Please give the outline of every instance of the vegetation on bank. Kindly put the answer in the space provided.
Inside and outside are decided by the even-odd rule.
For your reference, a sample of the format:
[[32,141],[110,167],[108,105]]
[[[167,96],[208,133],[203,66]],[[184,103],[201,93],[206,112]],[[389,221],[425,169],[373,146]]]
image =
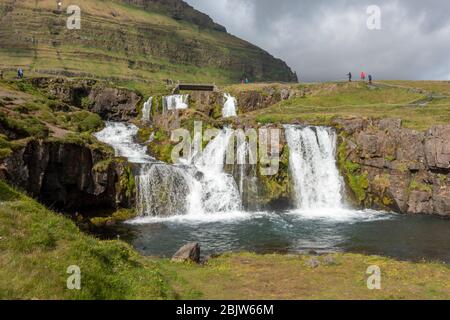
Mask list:
[[[334,117],[398,118],[403,120],[404,127],[421,130],[427,129],[434,125],[450,123],[450,84],[446,82],[401,82],[402,87],[391,82],[380,81],[370,85],[362,82],[346,83],[335,83],[303,84],[292,87],[305,93],[304,94],[278,103],[267,108],[255,111],[245,115],[245,117],[253,118],[262,123],[289,123],[297,121],[320,125],[329,125]],[[234,86],[234,90],[245,90],[245,87]]]
[[[100,241],[84,234],[69,219],[50,211],[35,201],[19,193],[0,181],[0,299],[150,299],[167,299],[175,296],[161,272],[161,267],[156,264],[141,257],[125,243],[118,241]],[[80,266],[81,272],[82,290],[68,290],[66,285],[68,276],[67,268],[72,265]]]
[[[427,262],[418,263],[397,261],[387,258],[341,253],[317,257],[305,255],[258,255],[250,253],[229,253],[208,260],[206,265],[180,264],[164,259],[142,257],[126,244],[120,241],[101,241],[84,234],[67,218],[49,210],[0,181],[0,299],[245,299],[450,299],[450,267],[439,263]],[[365,271],[372,265],[380,266],[382,274],[381,290],[368,290],[366,285],[368,276]],[[81,272],[81,290],[67,290],[67,268],[72,265],[80,266]],[[311,259],[317,259],[319,267],[312,268]]]

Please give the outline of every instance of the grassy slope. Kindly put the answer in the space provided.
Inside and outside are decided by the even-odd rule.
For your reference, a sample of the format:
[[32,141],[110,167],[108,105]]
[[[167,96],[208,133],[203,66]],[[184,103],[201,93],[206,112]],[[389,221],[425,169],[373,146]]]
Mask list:
[[246,68],[262,73],[267,80],[281,80],[288,69],[283,63],[272,58],[268,54],[244,41],[225,33],[201,28],[194,24],[175,20],[163,14],[145,11],[136,7],[127,5],[120,1],[109,0],[101,1],[91,0],[75,1],[70,4],[78,4],[82,11],[81,30],[66,30],[66,15],[52,13],[55,8],[55,0],[24,0],[15,3],[15,9],[11,12],[6,11],[8,0],[0,0],[0,38],[3,44],[0,49],[0,68],[15,68],[23,65],[28,73],[40,73],[67,72],[79,75],[89,75],[106,78],[118,78],[125,81],[140,82],[150,84],[168,78],[190,81],[205,82],[214,81],[218,83],[239,80]]
[[[358,299],[450,299],[450,270],[448,266],[436,263],[399,262],[391,259],[350,254],[334,254],[334,263],[313,269],[307,266],[308,256],[260,255],[245,253],[227,254],[209,261],[205,267],[187,264],[174,264],[167,260],[140,257],[135,251],[121,241],[99,241],[80,232],[72,221],[48,210],[33,200],[16,192],[0,181],[0,299],[174,299],[178,298],[187,299]],[[366,288],[366,268],[371,265],[378,265],[382,271],[382,291],[371,291]],[[71,265],[78,265],[81,269],[81,291],[66,289],[67,267]]]
[[[49,211],[34,201],[16,192],[0,181],[0,299],[114,299],[125,299],[138,298],[161,299],[173,297],[172,292],[163,278],[157,265],[142,259],[127,245],[119,241],[101,242],[80,232],[76,226],[68,219]],[[66,289],[67,269],[70,265],[77,265],[81,268],[82,282],[82,291]]]
[[[280,122],[287,123],[297,120],[301,120],[319,124],[327,124],[331,118],[338,116],[348,117],[357,116],[380,118],[390,117],[404,119],[404,126],[421,130],[426,129],[433,125],[450,123],[450,82],[412,82],[404,81],[402,82],[379,82],[372,88],[362,82],[346,83],[329,83],[296,85],[295,87],[305,91],[305,97],[297,97],[279,103],[268,108],[244,115],[260,122]],[[227,88],[231,91],[248,90],[242,86],[234,86]],[[252,90],[259,90],[262,85],[248,87]]]

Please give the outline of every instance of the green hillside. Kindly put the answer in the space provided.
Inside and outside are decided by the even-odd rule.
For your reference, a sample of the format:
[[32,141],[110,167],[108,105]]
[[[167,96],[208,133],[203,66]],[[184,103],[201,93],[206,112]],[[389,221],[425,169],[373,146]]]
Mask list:
[[215,23],[207,16],[199,12],[180,0],[163,1],[153,0],[78,0],[70,3],[81,7],[81,30],[70,30],[66,28],[67,16],[63,2],[63,10],[58,13],[55,0],[24,0],[18,1],[0,0],[0,69],[12,73],[21,65],[27,74],[60,74],[70,76],[85,76],[148,82],[168,79],[190,81],[214,81],[218,83],[238,82],[245,76],[254,81],[296,81],[296,76],[285,63],[251,44],[226,33],[225,28]]

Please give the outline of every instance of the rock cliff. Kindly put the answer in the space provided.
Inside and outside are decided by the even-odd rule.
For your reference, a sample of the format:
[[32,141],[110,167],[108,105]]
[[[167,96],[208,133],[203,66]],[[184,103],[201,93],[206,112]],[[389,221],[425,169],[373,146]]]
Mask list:
[[336,119],[335,124],[341,131],[341,142],[339,156],[340,167],[354,196],[355,201],[360,205],[368,207],[388,208],[401,213],[414,214],[432,214],[446,216],[450,216],[450,126],[436,126],[424,132],[403,128],[401,120],[394,119],[374,120],[356,119]]

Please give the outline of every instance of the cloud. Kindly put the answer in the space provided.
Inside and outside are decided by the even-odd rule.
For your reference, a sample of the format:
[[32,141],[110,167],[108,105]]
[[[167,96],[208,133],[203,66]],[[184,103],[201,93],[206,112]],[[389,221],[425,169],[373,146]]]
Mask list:
[[[229,32],[253,43],[286,61],[299,74],[301,81],[316,81],[344,79],[347,72],[351,71],[356,74],[363,70],[372,74],[377,79],[449,79],[450,69],[450,15],[450,0],[337,0],[333,1],[317,0],[313,1],[307,0],[184,0],[196,8],[210,15],[213,19],[227,27]],[[368,17],[366,10],[369,5],[378,5],[381,10],[381,30],[369,30],[366,24]]]

